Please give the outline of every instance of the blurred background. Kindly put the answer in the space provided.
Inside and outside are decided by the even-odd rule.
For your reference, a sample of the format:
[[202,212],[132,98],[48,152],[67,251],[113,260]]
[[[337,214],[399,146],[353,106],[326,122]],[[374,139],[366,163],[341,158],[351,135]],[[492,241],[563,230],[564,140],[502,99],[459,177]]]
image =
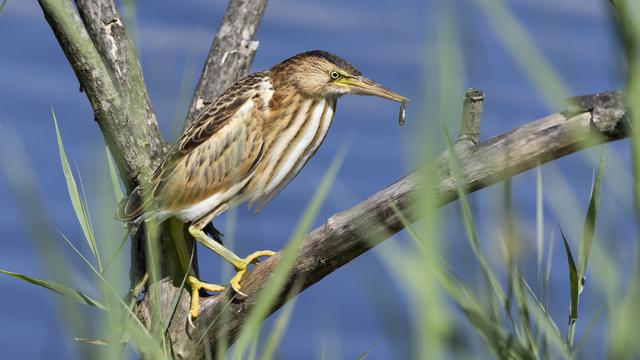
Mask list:
[[[263,70],[303,50],[324,49],[344,57],[367,76],[412,99],[404,128],[398,126],[398,104],[374,98],[350,97],[341,99],[331,131],[322,147],[302,171],[267,207],[254,216],[243,206],[216,221],[222,232],[234,238],[238,254],[247,254],[256,249],[278,249],[284,246],[321,178],[339,148],[348,142],[347,156],[316,225],[335,212],[350,207],[407,174],[420,163],[425,146],[435,154],[446,150],[442,128],[444,122],[455,135],[459,125],[459,109],[449,112],[439,108],[437,99],[445,84],[450,95],[461,103],[466,87],[477,87],[487,94],[480,138],[484,140],[563,108],[561,97],[624,88],[623,53],[616,38],[606,0],[506,0],[508,20],[481,1],[419,0],[344,1],[272,0],[268,5],[257,36],[260,45],[251,70]],[[69,283],[97,295],[92,275],[58,234],[50,234],[48,246],[39,236],[20,194],[20,186],[38,200],[50,226],[66,236],[83,251],[88,251],[72,207],[60,163],[51,108],[55,110],[68,157],[82,178],[90,211],[117,235],[121,226],[108,213],[115,210],[114,196],[103,196],[110,183],[103,139],[86,98],[35,1],[9,0],[0,16],[0,146],[5,160],[0,176],[0,268],[46,279],[53,278],[42,258],[56,247],[75,274]],[[390,246],[403,247],[411,242],[403,232],[343,267],[300,295],[277,356],[285,360],[315,357],[354,359],[371,348],[370,359],[403,358],[417,355],[412,329],[416,320],[409,294],[389,271],[381,257]],[[127,2],[127,13],[138,48],[151,100],[165,138],[172,143],[177,138],[201,68],[226,7],[226,1],[183,0],[178,6],[175,2]],[[6,276],[0,276],[0,348],[3,358],[82,358],[75,338],[92,336],[70,332],[60,299],[50,292]],[[564,332],[569,301],[567,264],[558,229],[560,225],[572,242],[579,240],[600,147],[563,158],[540,168],[545,191],[545,242],[553,247],[550,313]],[[636,250],[629,141],[606,145],[604,178],[596,239],[623,273],[630,267]],[[519,226],[521,269],[528,278],[536,279],[536,172],[531,171],[512,178],[513,215]],[[443,207],[439,240],[443,256],[471,287],[482,279],[466,239],[458,203]],[[470,196],[477,222],[480,241],[492,265],[503,266],[499,237],[505,223],[501,211],[502,185],[498,184]],[[448,311],[454,342],[476,357],[492,357],[475,331],[451,305]],[[607,320],[595,317],[596,326],[580,357],[600,359],[607,353]],[[581,335],[604,301],[604,296],[588,286],[581,301]],[[202,279],[220,281],[221,260],[207,251],[199,251]],[[455,62],[442,64],[442,48],[452,49]],[[10,180],[15,173],[26,174],[33,184]],[[118,235],[97,241],[121,241]],[[122,254],[127,265],[129,243]],[[446,71],[456,76],[441,80]]]

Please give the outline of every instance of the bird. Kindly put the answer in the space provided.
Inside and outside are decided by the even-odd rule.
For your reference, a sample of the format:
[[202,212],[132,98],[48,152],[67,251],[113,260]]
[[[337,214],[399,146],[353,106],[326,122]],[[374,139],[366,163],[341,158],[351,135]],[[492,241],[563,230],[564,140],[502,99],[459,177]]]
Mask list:
[[[136,187],[120,205],[117,214],[119,220],[137,223],[151,219],[161,222],[174,217],[188,225],[188,231],[195,239],[233,265],[237,273],[230,279],[230,285],[237,294],[243,295],[241,281],[249,266],[257,262],[259,258],[272,256],[276,253],[268,250],[256,251],[243,259],[222,245],[217,230],[205,232],[214,218],[228,209],[245,202],[255,209],[260,209],[297,175],[321,145],[332,123],[339,97],[351,94],[376,96],[405,104],[410,101],[405,97],[367,78],[346,60],[328,51],[314,50],[297,54],[266,70],[253,73],[237,81],[204,109],[187,127],[177,142],[168,152],[147,183]],[[190,315],[194,320],[198,315],[198,296],[201,289],[212,292],[223,291],[225,286],[203,282],[193,275],[187,278],[192,298]]]

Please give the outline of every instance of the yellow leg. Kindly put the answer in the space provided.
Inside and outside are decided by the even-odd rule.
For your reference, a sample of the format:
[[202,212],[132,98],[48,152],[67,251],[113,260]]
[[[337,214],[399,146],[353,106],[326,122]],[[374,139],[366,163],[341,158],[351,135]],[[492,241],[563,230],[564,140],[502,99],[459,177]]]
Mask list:
[[191,289],[191,296],[190,319],[193,318],[194,319],[198,317],[199,311],[199,290],[202,289],[212,292],[220,292],[225,289],[222,285],[213,284],[202,282],[194,276],[187,276],[187,282]]
[[240,282],[246,272],[249,265],[258,262],[259,257],[271,256],[275,254],[275,252],[267,250],[257,251],[243,259],[239,257],[234,253],[209,237],[200,229],[192,225],[189,229],[190,234],[198,241],[215,252],[227,261],[233,265],[237,273],[231,280],[230,284],[236,293],[242,296],[247,296],[241,290]]

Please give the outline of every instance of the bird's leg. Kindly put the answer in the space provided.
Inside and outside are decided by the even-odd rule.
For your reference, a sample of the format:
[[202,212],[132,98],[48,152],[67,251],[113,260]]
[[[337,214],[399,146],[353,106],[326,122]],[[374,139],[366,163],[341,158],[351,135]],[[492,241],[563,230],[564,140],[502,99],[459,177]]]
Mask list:
[[208,236],[200,229],[196,226],[192,225],[189,228],[189,232],[196,240],[200,242],[208,248],[214,251],[224,259],[233,265],[236,271],[236,275],[230,280],[230,284],[236,293],[242,296],[247,296],[241,290],[240,282],[246,272],[249,265],[258,262],[259,257],[271,256],[275,254],[275,252],[267,250],[257,251],[243,259],[239,257],[221,244],[215,241]]
[[[192,267],[188,254],[189,252],[186,245],[184,235],[184,223],[174,218],[170,220],[169,226],[169,230],[171,233],[182,270],[187,273],[186,285],[190,287],[191,293],[190,315],[188,319],[189,324],[193,325],[191,320],[197,318],[199,311],[199,302],[200,290],[203,290],[211,292],[220,292],[225,289],[223,286],[215,284],[206,283],[201,281],[195,276],[196,274]],[[191,257],[193,257],[195,253],[191,253]],[[191,251],[195,251],[194,247]]]

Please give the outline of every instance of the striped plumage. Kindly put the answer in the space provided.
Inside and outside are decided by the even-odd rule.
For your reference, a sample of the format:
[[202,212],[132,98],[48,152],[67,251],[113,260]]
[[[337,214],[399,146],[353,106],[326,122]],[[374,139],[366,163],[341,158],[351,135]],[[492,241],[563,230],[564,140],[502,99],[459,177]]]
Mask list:
[[[247,268],[236,255],[209,243],[201,231],[213,218],[229,208],[245,201],[259,209],[294,178],[322,143],[332,122],[338,98],[346,94],[376,95],[397,101],[407,101],[405,98],[361,76],[360,72],[343,59],[326,51],[312,51],[296,55],[266,71],[254,73],[240,80],[227,90],[192,122],[152,176],[144,195],[140,188],[135,189],[120,207],[117,217],[129,221],[138,221],[152,217],[161,221],[174,216],[192,225],[192,235],[234,264],[238,270]],[[232,281],[232,285],[238,290],[240,286]],[[143,205],[143,197],[151,201]]]

